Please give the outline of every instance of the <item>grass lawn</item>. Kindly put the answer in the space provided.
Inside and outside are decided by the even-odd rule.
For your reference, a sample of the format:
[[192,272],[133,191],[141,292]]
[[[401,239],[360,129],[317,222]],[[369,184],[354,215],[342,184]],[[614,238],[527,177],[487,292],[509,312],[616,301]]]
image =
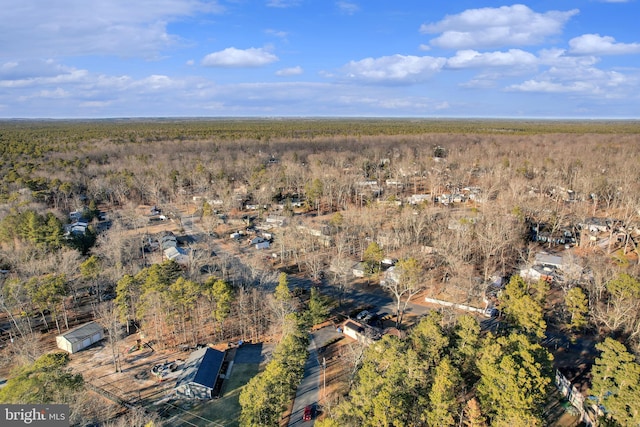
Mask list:
[[[189,412],[198,416],[193,416],[186,413],[179,418],[199,426],[222,425],[226,427],[235,427],[239,426],[239,419],[241,411],[239,400],[239,394],[249,380],[259,372],[259,364],[234,364],[231,376],[223,386],[223,395],[218,399],[212,400],[202,405],[192,408]],[[208,423],[204,420],[209,420],[214,423]]]

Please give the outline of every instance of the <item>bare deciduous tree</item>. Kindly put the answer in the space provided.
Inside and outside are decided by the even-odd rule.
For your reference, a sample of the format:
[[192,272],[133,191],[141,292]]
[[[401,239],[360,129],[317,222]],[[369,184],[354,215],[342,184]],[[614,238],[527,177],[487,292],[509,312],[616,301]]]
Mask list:
[[403,318],[406,308],[412,297],[419,293],[424,289],[425,285],[423,274],[424,270],[416,258],[407,258],[398,262],[396,266],[396,277],[389,277],[381,283],[381,286],[393,295],[396,301],[396,326],[399,327],[402,323]]
[[121,372],[122,370],[118,345],[120,341],[122,333],[122,328],[119,319],[118,311],[112,301],[107,301],[99,304],[96,309],[96,318],[99,324],[103,326],[107,332],[107,340],[112,356],[112,360],[115,372]]

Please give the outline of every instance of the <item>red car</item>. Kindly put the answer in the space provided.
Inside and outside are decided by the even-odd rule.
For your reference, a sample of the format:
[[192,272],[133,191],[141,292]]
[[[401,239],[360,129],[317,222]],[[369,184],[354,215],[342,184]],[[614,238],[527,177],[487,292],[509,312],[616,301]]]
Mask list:
[[312,411],[313,409],[311,405],[309,405],[304,408],[303,419],[303,421],[310,421],[312,418]]

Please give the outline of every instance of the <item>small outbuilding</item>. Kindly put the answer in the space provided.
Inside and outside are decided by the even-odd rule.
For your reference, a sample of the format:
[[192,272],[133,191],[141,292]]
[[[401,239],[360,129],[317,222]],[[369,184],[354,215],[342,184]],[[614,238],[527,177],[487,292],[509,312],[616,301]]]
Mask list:
[[364,336],[364,326],[352,320],[347,320],[344,324],[342,329],[344,334],[349,337],[357,341],[361,340],[360,336]]
[[375,341],[380,339],[381,335],[379,331],[375,328],[357,322],[353,320],[347,320],[343,325],[342,329],[345,336],[347,336],[365,345],[371,345]]
[[102,326],[96,322],[91,321],[56,337],[56,343],[59,348],[72,354],[82,350],[90,346],[104,338],[104,330]]
[[192,353],[186,361],[182,372],[177,381],[175,390],[178,397],[193,399],[211,399],[224,361],[224,352],[219,351],[208,347],[204,347]]
[[366,263],[362,262],[357,262],[359,263],[354,264],[352,268],[352,272],[353,276],[357,278],[361,278],[365,277],[367,271],[367,267]]

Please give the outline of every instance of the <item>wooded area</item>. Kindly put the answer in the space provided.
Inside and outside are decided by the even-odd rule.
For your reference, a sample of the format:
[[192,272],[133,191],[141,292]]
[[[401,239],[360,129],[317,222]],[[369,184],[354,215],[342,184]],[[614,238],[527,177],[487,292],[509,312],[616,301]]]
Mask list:
[[[385,290],[395,302],[394,325],[401,333],[373,343],[356,362],[342,392],[325,402],[321,426],[343,426],[544,425],[544,409],[553,388],[554,367],[580,382],[612,424],[640,424],[640,256],[640,122],[598,122],[459,120],[237,120],[8,121],[0,123],[0,206],[1,334],[4,369],[17,368],[10,378],[34,377],[48,348],[39,345],[44,332],[61,333],[86,320],[98,319],[108,332],[115,371],[121,369],[116,343],[125,335],[140,333],[161,348],[271,339],[281,341],[280,360],[290,368],[268,367],[252,381],[253,393],[281,386],[284,394],[264,402],[265,408],[248,407],[258,397],[244,394],[243,425],[277,425],[300,376],[308,342],[304,329],[345,312],[347,293],[358,279]],[[405,318],[408,303],[427,297],[491,310],[500,325],[491,332],[480,328],[479,318],[434,310],[421,320]],[[595,343],[585,364],[561,349],[582,343]],[[2,402],[25,400],[29,391],[13,392],[11,379],[0,394]],[[318,288],[294,289],[283,272],[304,276]],[[32,398],[56,401],[58,391],[41,390]],[[75,394],[83,381],[60,374]],[[63,373],[63,361],[48,361]]]

